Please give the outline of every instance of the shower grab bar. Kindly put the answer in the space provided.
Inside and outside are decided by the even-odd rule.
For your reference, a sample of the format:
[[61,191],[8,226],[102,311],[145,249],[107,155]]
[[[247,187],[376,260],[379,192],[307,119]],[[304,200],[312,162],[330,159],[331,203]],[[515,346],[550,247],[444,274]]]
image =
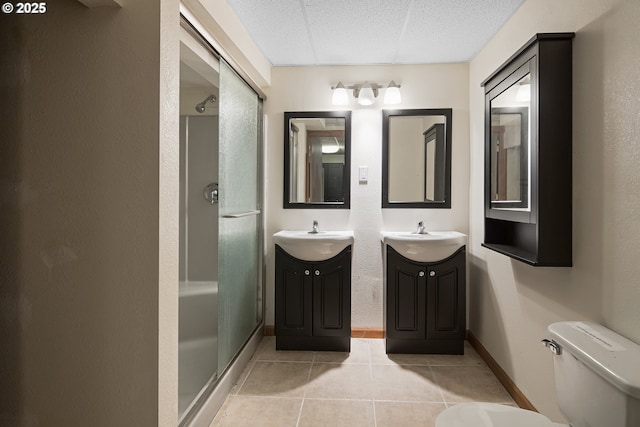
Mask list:
[[252,210],[254,211],[250,211],[236,214],[229,214],[223,215],[223,218],[238,218],[255,215],[258,215],[262,212],[259,210]]

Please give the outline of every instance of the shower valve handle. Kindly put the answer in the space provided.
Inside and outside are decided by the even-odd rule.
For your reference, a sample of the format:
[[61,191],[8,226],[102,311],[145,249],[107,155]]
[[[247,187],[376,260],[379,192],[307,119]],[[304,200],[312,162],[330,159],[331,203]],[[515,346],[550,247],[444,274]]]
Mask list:
[[212,205],[218,203],[219,195],[219,190],[218,183],[211,183],[205,187],[204,190],[204,198],[212,204]]

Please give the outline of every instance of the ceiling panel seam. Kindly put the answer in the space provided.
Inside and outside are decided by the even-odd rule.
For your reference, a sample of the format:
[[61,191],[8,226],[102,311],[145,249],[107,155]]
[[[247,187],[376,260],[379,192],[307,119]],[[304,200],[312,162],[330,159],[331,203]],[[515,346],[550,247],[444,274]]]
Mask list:
[[415,0],[410,0],[409,5],[406,12],[402,28],[400,32],[398,40],[395,51],[393,57],[393,63],[397,63],[399,54],[405,35],[406,30],[409,24],[410,19],[414,9],[415,4]]
[[307,13],[305,5],[303,0],[299,0],[299,4],[300,4],[305,23],[305,27],[307,31],[307,35],[308,35],[312,53],[314,62],[314,65],[318,63],[314,38],[313,38]]

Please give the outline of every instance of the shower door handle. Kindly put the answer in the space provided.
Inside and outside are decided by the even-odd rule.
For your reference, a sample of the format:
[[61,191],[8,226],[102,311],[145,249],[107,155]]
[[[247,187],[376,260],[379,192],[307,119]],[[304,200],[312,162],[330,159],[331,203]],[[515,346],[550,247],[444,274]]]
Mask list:
[[212,204],[212,205],[218,203],[219,194],[219,190],[218,183],[211,183],[205,187],[204,190],[204,198]]
[[233,214],[227,214],[223,215],[223,218],[240,218],[248,216],[258,215],[262,212],[259,210],[252,210],[254,211],[249,211],[241,213]]

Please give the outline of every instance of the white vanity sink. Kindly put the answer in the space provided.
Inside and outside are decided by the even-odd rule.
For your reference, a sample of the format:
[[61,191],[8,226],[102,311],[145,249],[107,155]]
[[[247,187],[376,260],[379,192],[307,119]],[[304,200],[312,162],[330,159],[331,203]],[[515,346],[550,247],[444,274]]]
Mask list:
[[329,259],[337,255],[348,246],[354,243],[354,235],[353,231],[320,231],[317,233],[310,233],[307,231],[289,231],[286,230],[277,232],[273,235],[274,243],[278,245],[285,251],[292,256],[301,260],[310,261],[321,261]]
[[381,239],[383,243],[389,245],[401,255],[411,260],[419,262],[434,262],[442,260],[453,254],[460,248],[466,244],[467,240],[467,235],[454,231],[430,231],[425,234],[418,234],[414,232],[384,231],[381,234]]

